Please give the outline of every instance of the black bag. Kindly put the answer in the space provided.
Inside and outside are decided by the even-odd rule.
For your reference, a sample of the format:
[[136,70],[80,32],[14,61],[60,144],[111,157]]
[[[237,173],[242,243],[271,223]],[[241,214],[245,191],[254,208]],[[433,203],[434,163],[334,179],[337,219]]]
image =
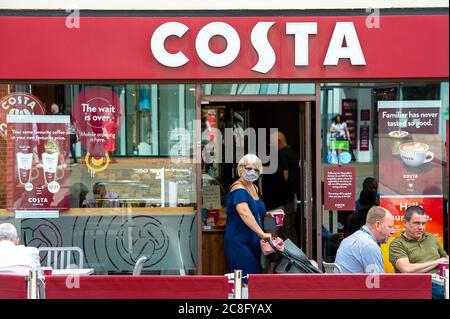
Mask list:
[[[286,273],[322,273],[322,271],[316,267],[311,263],[307,257],[300,248],[295,245],[290,239],[286,239],[284,243],[285,248],[283,252],[276,252],[282,258],[275,270],[275,273],[281,274]],[[271,243],[271,241],[268,242]]]

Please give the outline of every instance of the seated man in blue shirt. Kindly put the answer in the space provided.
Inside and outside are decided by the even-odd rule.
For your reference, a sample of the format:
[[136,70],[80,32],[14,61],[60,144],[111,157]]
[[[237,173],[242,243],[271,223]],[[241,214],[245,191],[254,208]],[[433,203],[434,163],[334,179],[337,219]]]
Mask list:
[[385,209],[379,206],[373,206],[367,214],[366,223],[362,228],[343,240],[337,252],[335,262],[343,273],[385,273],[382,253],[378,243],[386,243],[389,237],[393,235],[394,231],[394,220],[392,214]]

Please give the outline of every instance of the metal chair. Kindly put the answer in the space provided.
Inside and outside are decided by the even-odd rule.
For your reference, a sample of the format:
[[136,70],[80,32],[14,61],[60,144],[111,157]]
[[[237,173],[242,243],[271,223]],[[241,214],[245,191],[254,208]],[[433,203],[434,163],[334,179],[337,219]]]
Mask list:
[[338,264],[334,263],[330,263],[323,261],[323,268],[325,273],[342,273],[342,271]]
[[137,261],[134,267],[133,272],[133,276],[137,276],[141,275],[142,270],[145,262],[149,259],[148,258],[144,256],[141,256]]
[[[39,247],[38,249],[40,254],[47,254],[46,259],[46,267],[51,267],[54,269],[80,268],[83,268],[84,256],[82,249],[78,247]],[[78,265],[71,264],[72,253],[78,254]],[[76,260],[74,257],[74,261]]]

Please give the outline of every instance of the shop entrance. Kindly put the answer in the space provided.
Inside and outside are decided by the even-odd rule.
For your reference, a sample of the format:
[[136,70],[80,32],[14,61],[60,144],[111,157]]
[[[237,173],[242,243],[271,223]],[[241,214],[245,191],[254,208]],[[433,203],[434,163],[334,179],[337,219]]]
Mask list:
[[[312,158],[313,152],[311,132],[311,107],[315,102],[290,101],[286,102],[236,102],[216,102],[202,105],[202,149],[210,147],[218,137],[222,139],[222,148],[219,163],[206,161],[203,153],[202,176],[203,209],[202,213],[203,231],[203,274],[222,274],[227,271],[223,243],[225,220],[226,195],[232,183],[238,178],[236,168],[240,157],[238,153],[239,141],[244,141],[244,154],[248,153],[252,148],[251,134],[255,133],[257,145],[257,154],[263,161],[264,168],[271,167],[271,162],[266,162],[259,156],[261,152],[271,158],[269,146],[271,130],[276,129],[284,134],[287,143],[295,153],[298,161],[297,168],[294,172],[295,189],[296,193],[290,200],[294,206],[292,216],[294,231],[288,232],[296,237],[290,238],[309,255],[313,258],[313,223],[315,215],[311,206],[312,188]],[[273,209],[277,202],[275,197],[280,196],[276,179],[276,173],[263,175],[258,182],[262,197],[268,207]],[[230,148],[226,146],[226,130],[231,128],[234,130],[232,162],[230,162]],[[239,131],[244,133],[243,140],[237,137]],[[282,237],[286,237],[286,232],[281,231]],[[216,196],[220,191],[220,203]],[[273,155],[278,158],[277,150]],[[265,149],[261,150],[263,144]]]

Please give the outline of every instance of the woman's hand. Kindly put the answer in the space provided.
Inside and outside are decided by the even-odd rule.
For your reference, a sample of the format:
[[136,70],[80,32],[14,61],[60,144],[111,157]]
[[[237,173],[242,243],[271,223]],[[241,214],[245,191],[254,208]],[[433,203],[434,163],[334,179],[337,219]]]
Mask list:
[[271,240],[272,238],[272,234],[268,233],[262,233],[260,237],[262,239],[267,240]]
[[267,211],[266,213],[266,217],[268,215],[273,218],[275,218],[274,213],[274,211]]

